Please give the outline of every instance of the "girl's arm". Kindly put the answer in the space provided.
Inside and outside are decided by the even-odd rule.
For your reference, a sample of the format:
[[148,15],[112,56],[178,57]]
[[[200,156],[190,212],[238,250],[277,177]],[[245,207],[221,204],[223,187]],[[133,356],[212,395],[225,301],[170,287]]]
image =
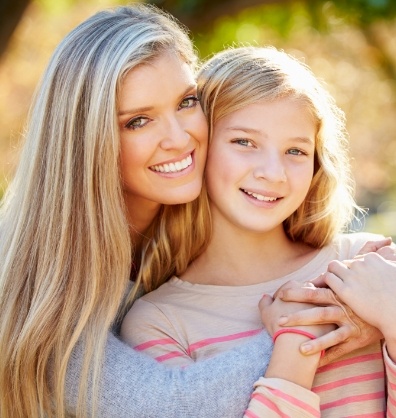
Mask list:
[[[328,326],[312,326],[281,330],[277,324],[280,316],[284,314],[303,309],[310,308],[310,305],[283,301],[276,297],[274,299],[267,295],[259,302],[263,321],[270,334],[275,336],[274,349],[270,362],[264,377],[256,383],[256,389],[245,417],[263,417],[267,418],[283,416],[314,417],[320,416],[319,397],[311,391],[313,381],[319,362],[319,354],[308,356],[302,355],[299,349],[301,343],[308,340],[313,336],[318,336],[329,331]],[[300,284],[291,282],[285,286],[299,286]],[[283,333],[279,334],[280,329]]]
[[[264,374],[272,349],[272,339],[264,331],[242,346],[209,360],[199,362],[182,369],[167,368],[145,355],[133,350],[109,332],[101,380],[103,388],[99,396],[99,410],[95,418],[132,418],[136,417],[153,418],[241,418],[248,405],[255,381]],[[83,349],[79,344],[73,354],[73,358],[68,370],[66,386],[67,398],[67,409],[70,414],[75,414],[76,399]]]

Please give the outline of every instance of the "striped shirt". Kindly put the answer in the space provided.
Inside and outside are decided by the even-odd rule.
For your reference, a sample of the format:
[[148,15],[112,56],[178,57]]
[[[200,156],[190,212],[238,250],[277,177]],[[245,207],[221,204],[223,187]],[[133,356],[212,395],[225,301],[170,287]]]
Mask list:
[[[193,362],[208,358],[242,343],[262,330],[258,302],[264,293],[273,294],[281,285],[290,280],[303,281],[315,278],[324,271],[331,260],[337,259],[342,260],[352,258],[367,240],[374,239],[372,235],[360,233],[339,236],[332,245],[324,248],[302,268],[288,275],[268,282],[246,286],[221,286],[193,284],[174,277],[158,289],[137,300],[128,314],[128,326],[131,330],[130,340],[135,349],[142,351],[169,366],[187,366]],[[269,417],[361,417],[396,417],[396,366],[389,358],[379,342],[355,351],[317,370],[312,389],[308,390],[286,380],[261,377],[256,383],[250,404],[245,413],[245,418]]]

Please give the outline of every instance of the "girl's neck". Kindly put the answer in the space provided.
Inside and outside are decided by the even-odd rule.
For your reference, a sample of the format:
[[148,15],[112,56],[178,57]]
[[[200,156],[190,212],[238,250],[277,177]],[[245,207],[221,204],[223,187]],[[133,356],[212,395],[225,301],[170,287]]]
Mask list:
[[260,233],[233,228],[225,228],[215,224],[212,238],[205,252],[192,263],[186,272],[181,278],[192,283],[219,285],[250,285],[264,282],[279,278],[291,273],[302,267],[314,257],[318,251],[304,244],[291,241],[286,235],[282,225],[268,232]]

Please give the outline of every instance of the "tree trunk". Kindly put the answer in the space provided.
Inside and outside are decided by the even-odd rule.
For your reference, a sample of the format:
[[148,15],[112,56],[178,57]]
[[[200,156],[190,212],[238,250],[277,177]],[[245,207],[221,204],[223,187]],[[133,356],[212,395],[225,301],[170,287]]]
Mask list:
[[10,39],[22,16],[30,1],[31,0],[1,0],[0,7],[0,57],[4,53],[6,49]]

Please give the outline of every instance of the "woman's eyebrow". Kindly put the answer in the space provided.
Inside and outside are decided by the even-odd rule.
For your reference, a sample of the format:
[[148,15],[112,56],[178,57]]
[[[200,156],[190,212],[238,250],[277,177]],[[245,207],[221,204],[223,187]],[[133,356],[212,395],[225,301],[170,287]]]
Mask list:
[[[121,116],[134,113],[143,113],[149,111],[153,109],[153,106],[144,106],[142,107],[125,110],[120,110],[116,115]],[[180,94],[179,98],[181,98],[187,94],[190,90],[196,89],[197,85],[194,83],[189,84],[186,89]]]

